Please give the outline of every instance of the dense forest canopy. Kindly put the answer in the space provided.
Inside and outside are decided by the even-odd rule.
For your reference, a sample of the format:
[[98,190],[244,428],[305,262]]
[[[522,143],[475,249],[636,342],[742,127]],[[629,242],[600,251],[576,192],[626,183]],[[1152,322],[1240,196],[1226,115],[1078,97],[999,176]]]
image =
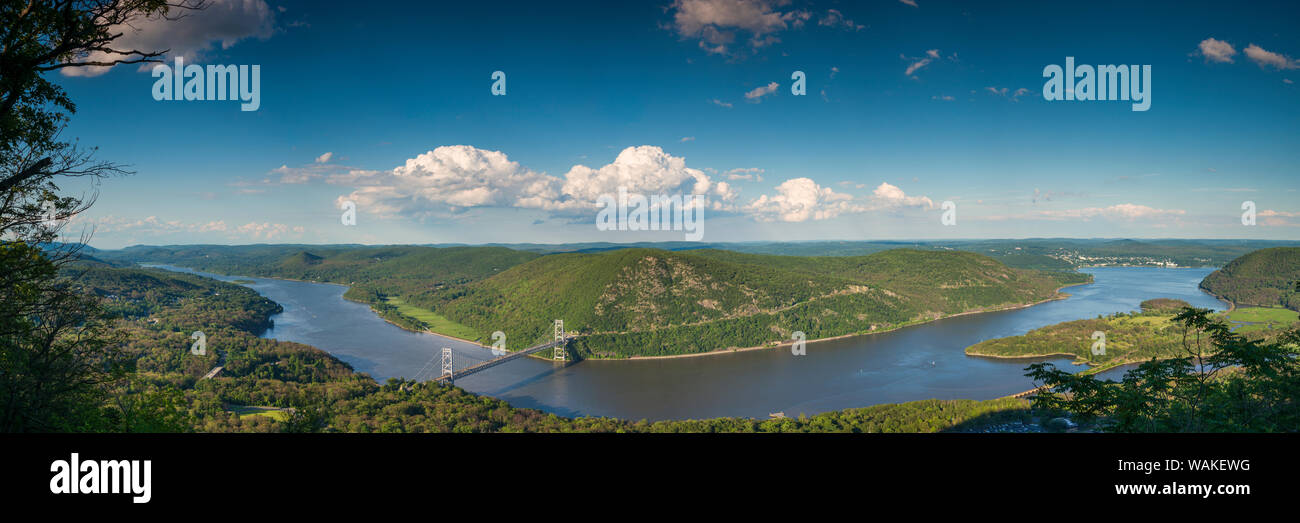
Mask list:
[[1012,269],[976,253],[898,249],[859,257],[801,257],[745,254],[712,250],[677,252],[652,249],[624,249],[610,252],[552,254],[526,262],[485,279],[462,286],[420,289],[400,295],[404,301],[432,310],[483,335],[500,329],[512,340],[542,341],[549,333],[550,319],[563,318],[568,329],[582,335],[573,346],[581,357],[616,357],[684,354],[753,346],[789,341],[792,332],[801,331],[810,339],[880,331],[960,313],[1016,306],[1052,298],[1063,284],[1087,282],[1086,274]]
[[1300,248],[1288,247],[1279,247],[1256,251],[1234,260],[1206,277],[1201,284],[1202,289],[1240,305],[1254,305],[1270,307],[1284,307],[1294,310],[1300,310]]

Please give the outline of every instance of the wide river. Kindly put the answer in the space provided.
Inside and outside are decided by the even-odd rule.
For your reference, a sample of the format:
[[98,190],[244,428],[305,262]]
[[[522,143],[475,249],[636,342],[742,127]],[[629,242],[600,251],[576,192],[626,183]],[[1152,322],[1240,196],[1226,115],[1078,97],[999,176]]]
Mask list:
[[[504,399],[514,406],[535,408],[567,416],[583,415],[656,420],[731,416],[767,418],[769,413],[782,412],[790,416],[878,404],[927,399],[989,399],[1024,391],[1034,386],[1022,373],[1027,360],[1008,361],[965,356],[965,347],[987,339],[1021,334],[1050,324],[1137,309],[1142,300],[1160,297],[1183,299],[1196,306],[1223,310],[1225,304],[1197,288],[1211,268],[1092,268],[1095,283],[1065,289],[1072,297],[1021,309],[955,317],[885,333],[807,344],[807,355],[793,357],[788,348],[688,358],[628,361],[591,360],[564,366],[526,357],[458,380],[456,384],[472,392]],[[273,317],[274,325],[263,337],[309,344],[329,352],[380,381],[399,376],[426,379],[440,373],[441,347],[452,347],[457,369],[494,357],[489,349],[432,334],[408,332],[381,319],[366,305],[342,299],[345,286],[261,278],[224,276],[176,267],[159,267],[226,280],[250,280],[248,286],[283,306],[284,312]],[[1048,359],[1061,367],[1082,370],[1065,359]]]

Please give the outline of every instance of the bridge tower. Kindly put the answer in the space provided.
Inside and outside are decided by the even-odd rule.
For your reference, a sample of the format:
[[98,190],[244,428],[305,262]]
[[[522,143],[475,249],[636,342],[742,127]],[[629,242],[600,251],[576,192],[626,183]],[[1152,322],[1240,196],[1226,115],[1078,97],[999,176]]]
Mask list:
[[448,347],[443,347],[442,350],[441,364],[442,368],[442,376],[447,376],[449,383],[455,384],[452,378],[454,374],[454,366],[452,356],[452,350]]
[[567,361],[567,353],[565,347],[565,333],[562,319],[556,319],[554,323],[554,340],[555,344],[554,348],[553,357],[555,361]]

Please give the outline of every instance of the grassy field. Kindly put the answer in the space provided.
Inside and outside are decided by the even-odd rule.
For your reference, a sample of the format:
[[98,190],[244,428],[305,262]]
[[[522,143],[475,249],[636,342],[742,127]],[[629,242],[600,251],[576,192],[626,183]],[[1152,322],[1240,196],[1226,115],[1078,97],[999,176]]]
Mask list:
[[278,421],[286,421],[288,412],[286,410],[273,407],[250,406],[232,405],[230,407],[231,411],[239,415],[241,419],[244,419],[256,416],[263,416],[271,418]]
[[388,304],[398,308],[399,313],[426,323],[433,332],[459,338],[475,341],[481,341],[482,335],[471,328],[448,319],[432,311],[406,303],[401,298],[389,297],[385,300]]
[[1227,314],[1230,321],[1237,322],[1248,322],[1248,325],[1240,325],[1235,332],[1243,333],[1283,328],[1300,321],[1300,313],[1288,309],[1261,307],[1243,307],[1238,308]]
[[[1085,363],[1093,367],[1084,372],[1096,372],[1124,364],[1156,357],[1165,357],[1180,354],[1182,329],[1172,320],[1173,314],[1167,311],[1153,310],[1139,313],[1123,313],[1104,317],[1071,321],[1043,327],[1023,335],[987,340],[968,347],[965,351],[968,355],[1017,358],[1056,355],[1069,355],[1074,357],[1076,363]],[[1093,336],[1094,331],[1105,335],[1104,350]]]

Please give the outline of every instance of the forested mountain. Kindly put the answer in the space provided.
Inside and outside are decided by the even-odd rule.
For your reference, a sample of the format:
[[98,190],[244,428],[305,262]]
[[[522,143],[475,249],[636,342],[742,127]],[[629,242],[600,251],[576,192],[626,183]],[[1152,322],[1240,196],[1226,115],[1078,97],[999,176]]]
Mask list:
[[1270,307],[1284,307],[1300,311],[1300,248],[1280,247],[1255,251],[1234,260],[1222,268],[1208,275],[1199,285],[1202,289],[1240,305],[1254,305]]
[[547,255],[470,285],[401,296],[404,301],[427,308],[483,334],[501,330],[512,340],[541,341],[550,335],[551,319],[563,318],[569,331],[582,334],[573,347],[583,357],[615,357],[688,354],[790,341],[792,332],[801,331],[810,339],[885,330],[960,313],[1009,307],[1050,299],[1062,285],[1088,281],[1085,274],[1011,269],[987,257],[964,252],[899,249],[858,257],[804,257],[761,255],[709,250],[678,252],[651,249],[627,249],[600,253]]

